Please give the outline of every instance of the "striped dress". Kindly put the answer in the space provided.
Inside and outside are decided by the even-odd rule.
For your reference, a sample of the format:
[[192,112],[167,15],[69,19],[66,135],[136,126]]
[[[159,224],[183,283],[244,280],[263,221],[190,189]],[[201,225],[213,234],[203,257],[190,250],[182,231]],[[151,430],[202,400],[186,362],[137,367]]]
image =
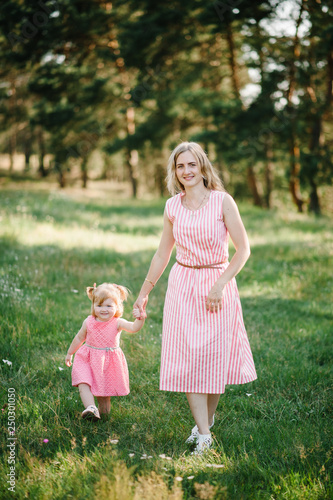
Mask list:
[[[228,266],[227,262],[218,269],[199,269],[187,268],[175,263],[170,272],[164,308],[160,381],[160,389],[168,391],[213,394],[223,394],[227,384],[241,384],[252,381],[257,378],[250,346],[244,324],[240,300],[235,278],[228,283],[224,290],[222,310],[213,313],[206,310],[206,298],[212,286]],[[187,265],[205,265],[220,262],[228,259],[228,232],[223,220],[223,206],[224,192],[212,191],[207,204],[195,212],[188,211],[181,203],[183,192],[171,198],[166,202],[166,213],[173,226],[173,233],[176,244],[176,260]]]

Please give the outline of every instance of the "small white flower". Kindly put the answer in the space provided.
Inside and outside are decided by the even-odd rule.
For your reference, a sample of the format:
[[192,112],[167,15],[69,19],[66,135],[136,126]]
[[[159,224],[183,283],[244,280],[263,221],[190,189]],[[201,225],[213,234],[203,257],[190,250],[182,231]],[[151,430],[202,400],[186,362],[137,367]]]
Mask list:
[[110,443],[112,444],[116,444],[120,441],[117,439],[110,439]]
[[78,290],[74,289],[70,290],[74,293],[79,293]]
[[160,454],[159,457],[163,459],[167,457],[166,456],[165,454]]
[[136,455],[133,453],[129,453],[129,457],[132,458]]
[[222,464],[212,464],[212,467],[217,468],[222,468],[225,466]]
[[253,395],[251,393],[247,393],[245,394],[249,397]]
[[12,365],[12,362],[8,360],[3,359],[3,361],[4,363],[10,365],[8,366]]
[[61,371],[65,370],[63,369],[65,368],[59,367],[57,368]]
[[188,476],[187,478],[188,480],[192,480],[195,476]]
[[177,476],[176,478],[175,476],[175,481],[179,481],[179,482],[183,480],[183,478],[179,476]]

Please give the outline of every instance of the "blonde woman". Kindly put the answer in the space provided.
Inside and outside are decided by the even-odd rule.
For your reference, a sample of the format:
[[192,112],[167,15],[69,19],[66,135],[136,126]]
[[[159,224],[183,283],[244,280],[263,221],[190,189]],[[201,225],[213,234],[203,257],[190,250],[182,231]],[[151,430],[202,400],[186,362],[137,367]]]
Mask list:
[[[170,272],[164,307],[160,383],[161,390],[185,393],[196,424],[186,442],[197,444],[194,453],[202,453],[211,447],[212,439],[210,430],[214,423],[214,416],[220,396],[224,392],[226,384],[242,384],[256,379],[256,372],[248,339],[244,325],[241,306],[235,278],[250,256],[249,241],[235,201],[226,193],[218,176],[201,146],[192,142],[183,142],[172,152],[168,163],[167,186],[172,196],[166,203],[164,215],[164,228],[158,249],[154,256],[134,307],[144,317],[149,295],[168,263],[174,245],[176,244],[176,262]],[[230,262],[228,260],[228,240],[229,234],[236,250]]]

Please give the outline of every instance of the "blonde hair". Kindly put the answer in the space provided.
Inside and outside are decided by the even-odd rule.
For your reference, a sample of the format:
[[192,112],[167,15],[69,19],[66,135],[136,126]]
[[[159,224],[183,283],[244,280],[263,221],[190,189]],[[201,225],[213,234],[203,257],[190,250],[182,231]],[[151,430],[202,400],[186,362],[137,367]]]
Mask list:
[[217,172],[209,160],[206,154],[200,145],[194,142],[182,142],[173,150],[169,158],[167,168],[167,187],[171,195],[173,196],[178,193],[185,191],[184,185],[180,183],[176,175],[176,163],[179,155],[187,151],[192,153],[201,169],[201,173],[203,177],[203,181],[206,188],[219,191],[224,191],[223,183],[219,177]]
[[116,306],[116,310],[115,317],[120,317],[123,313],[123,302],[128,298],[129,291],[126,287],[115,284],[103,283],[97,287],[95,286],[86,288],[86,292],[89,298],[92,302],[91,314],[96,318],[94,307],[95,309],[95,305],[100,305],[106,300],[110,298],[115,302]]

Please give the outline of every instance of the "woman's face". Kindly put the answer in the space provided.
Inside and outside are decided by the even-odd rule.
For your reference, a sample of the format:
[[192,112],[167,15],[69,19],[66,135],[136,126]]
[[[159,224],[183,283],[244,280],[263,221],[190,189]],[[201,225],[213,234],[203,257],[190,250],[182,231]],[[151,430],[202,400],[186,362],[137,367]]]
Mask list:
[[201,172],[201,168],[198,162],[193,154],[189,151],[185,151],[179,155],[176,161],[176,176],[179,182],[183,185],[185,189],[189,187],[193,187],[203,182],[203,178]]

